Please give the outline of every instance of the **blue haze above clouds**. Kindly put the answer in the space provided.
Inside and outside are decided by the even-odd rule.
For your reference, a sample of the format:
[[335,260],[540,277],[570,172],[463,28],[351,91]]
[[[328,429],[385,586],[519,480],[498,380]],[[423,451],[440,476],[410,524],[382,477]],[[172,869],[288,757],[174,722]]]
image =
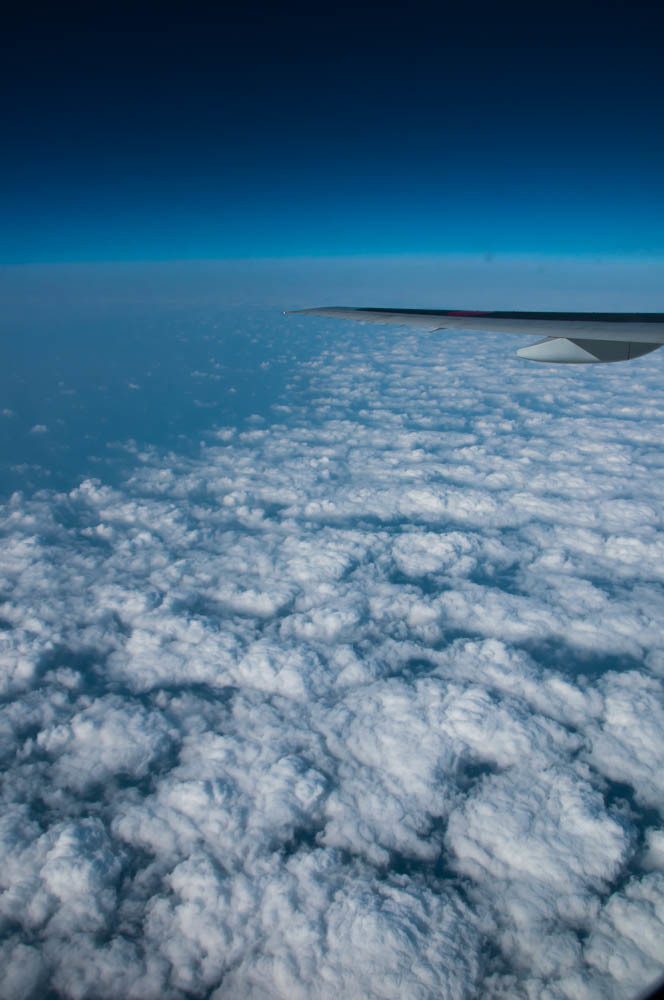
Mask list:
[[629,997],[660,972],[664,913],[664,590],[662,351],[626,365],[566,369],[526,364],[513,355],[520,338],[411,331],[281,316],[281,309],[337,301],[351,304],[662,309],[662,262],[469,257],[8,269],[4,274],[3,404],[2,697],[3,808],[0,823],[1,996],[233,998]]

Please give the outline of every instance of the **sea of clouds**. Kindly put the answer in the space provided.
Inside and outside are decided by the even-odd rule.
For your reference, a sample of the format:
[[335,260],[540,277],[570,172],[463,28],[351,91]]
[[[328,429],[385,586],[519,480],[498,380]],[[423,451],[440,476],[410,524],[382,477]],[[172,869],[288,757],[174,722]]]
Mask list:
[[661,973],[664,932],[664,453],[662,449],[664,351],[627,365],[559,369],[517,361],[510,338],[413,332],[293,317],[283,321],[283,337],[323,336],[326,347],[300,364],[270,421],[257,417],[210,431],[195,454],[129,444],[130,471],[120,484],[89,477],[67,492],[14,493],[1,510],[1,638],[0,996],[88,998],[390,998],[629,998]]

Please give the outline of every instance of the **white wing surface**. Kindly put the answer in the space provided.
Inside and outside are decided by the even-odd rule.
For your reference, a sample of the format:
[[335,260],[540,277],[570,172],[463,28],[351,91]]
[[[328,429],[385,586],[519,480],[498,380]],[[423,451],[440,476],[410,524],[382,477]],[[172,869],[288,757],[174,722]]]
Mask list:
[[664,313],[552,312],[398,309],[332,306],[300,310],[296,313],[368,322],[387,323],[419,327],[430,330],[451,329],[540,336],[540,340],[517,351],[518,355],[529,360],[556,363],[591,363],[630,360],[655,350],[664,343]]

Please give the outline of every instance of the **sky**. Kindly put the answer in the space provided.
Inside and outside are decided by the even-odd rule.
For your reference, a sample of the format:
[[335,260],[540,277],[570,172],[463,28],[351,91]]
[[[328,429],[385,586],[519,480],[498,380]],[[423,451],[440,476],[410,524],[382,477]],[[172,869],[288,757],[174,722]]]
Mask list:
[[660,6],[616,3],[601,6],[521,5],[220,6],[216,11],[193,5],[129,10],[114,4],[33,5],[3,16],[3,149],[0,183],[4,205],[0,252],[2,262],[231,258],[344,254],[463,253],[662,254],[664,142],[659,124],[664,83],[659,48],[663,24]]
[[1,1000],[356,1000],[630,1000],[661,972],[664,931],[664,464],[661,450],[663,350],[622,365],[548,366],[517,359],[523,338],[345,323],[283,311],[316,305],[664,312],[660,15],[654,7],[382,7],[130,11],[100,4],[16,11],[3,21],[0,292],[0,992]]

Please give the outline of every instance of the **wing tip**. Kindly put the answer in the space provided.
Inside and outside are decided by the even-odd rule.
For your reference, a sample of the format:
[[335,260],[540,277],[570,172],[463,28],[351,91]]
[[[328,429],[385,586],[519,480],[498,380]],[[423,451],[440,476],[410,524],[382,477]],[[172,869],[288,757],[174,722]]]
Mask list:
[[323,309],[349,308],[350,307],[328,306],[323,306],[321,307],[310,307],[302,309],[292,309],[283,311],[285,314],[304,313],[308,313],[317,312]]

